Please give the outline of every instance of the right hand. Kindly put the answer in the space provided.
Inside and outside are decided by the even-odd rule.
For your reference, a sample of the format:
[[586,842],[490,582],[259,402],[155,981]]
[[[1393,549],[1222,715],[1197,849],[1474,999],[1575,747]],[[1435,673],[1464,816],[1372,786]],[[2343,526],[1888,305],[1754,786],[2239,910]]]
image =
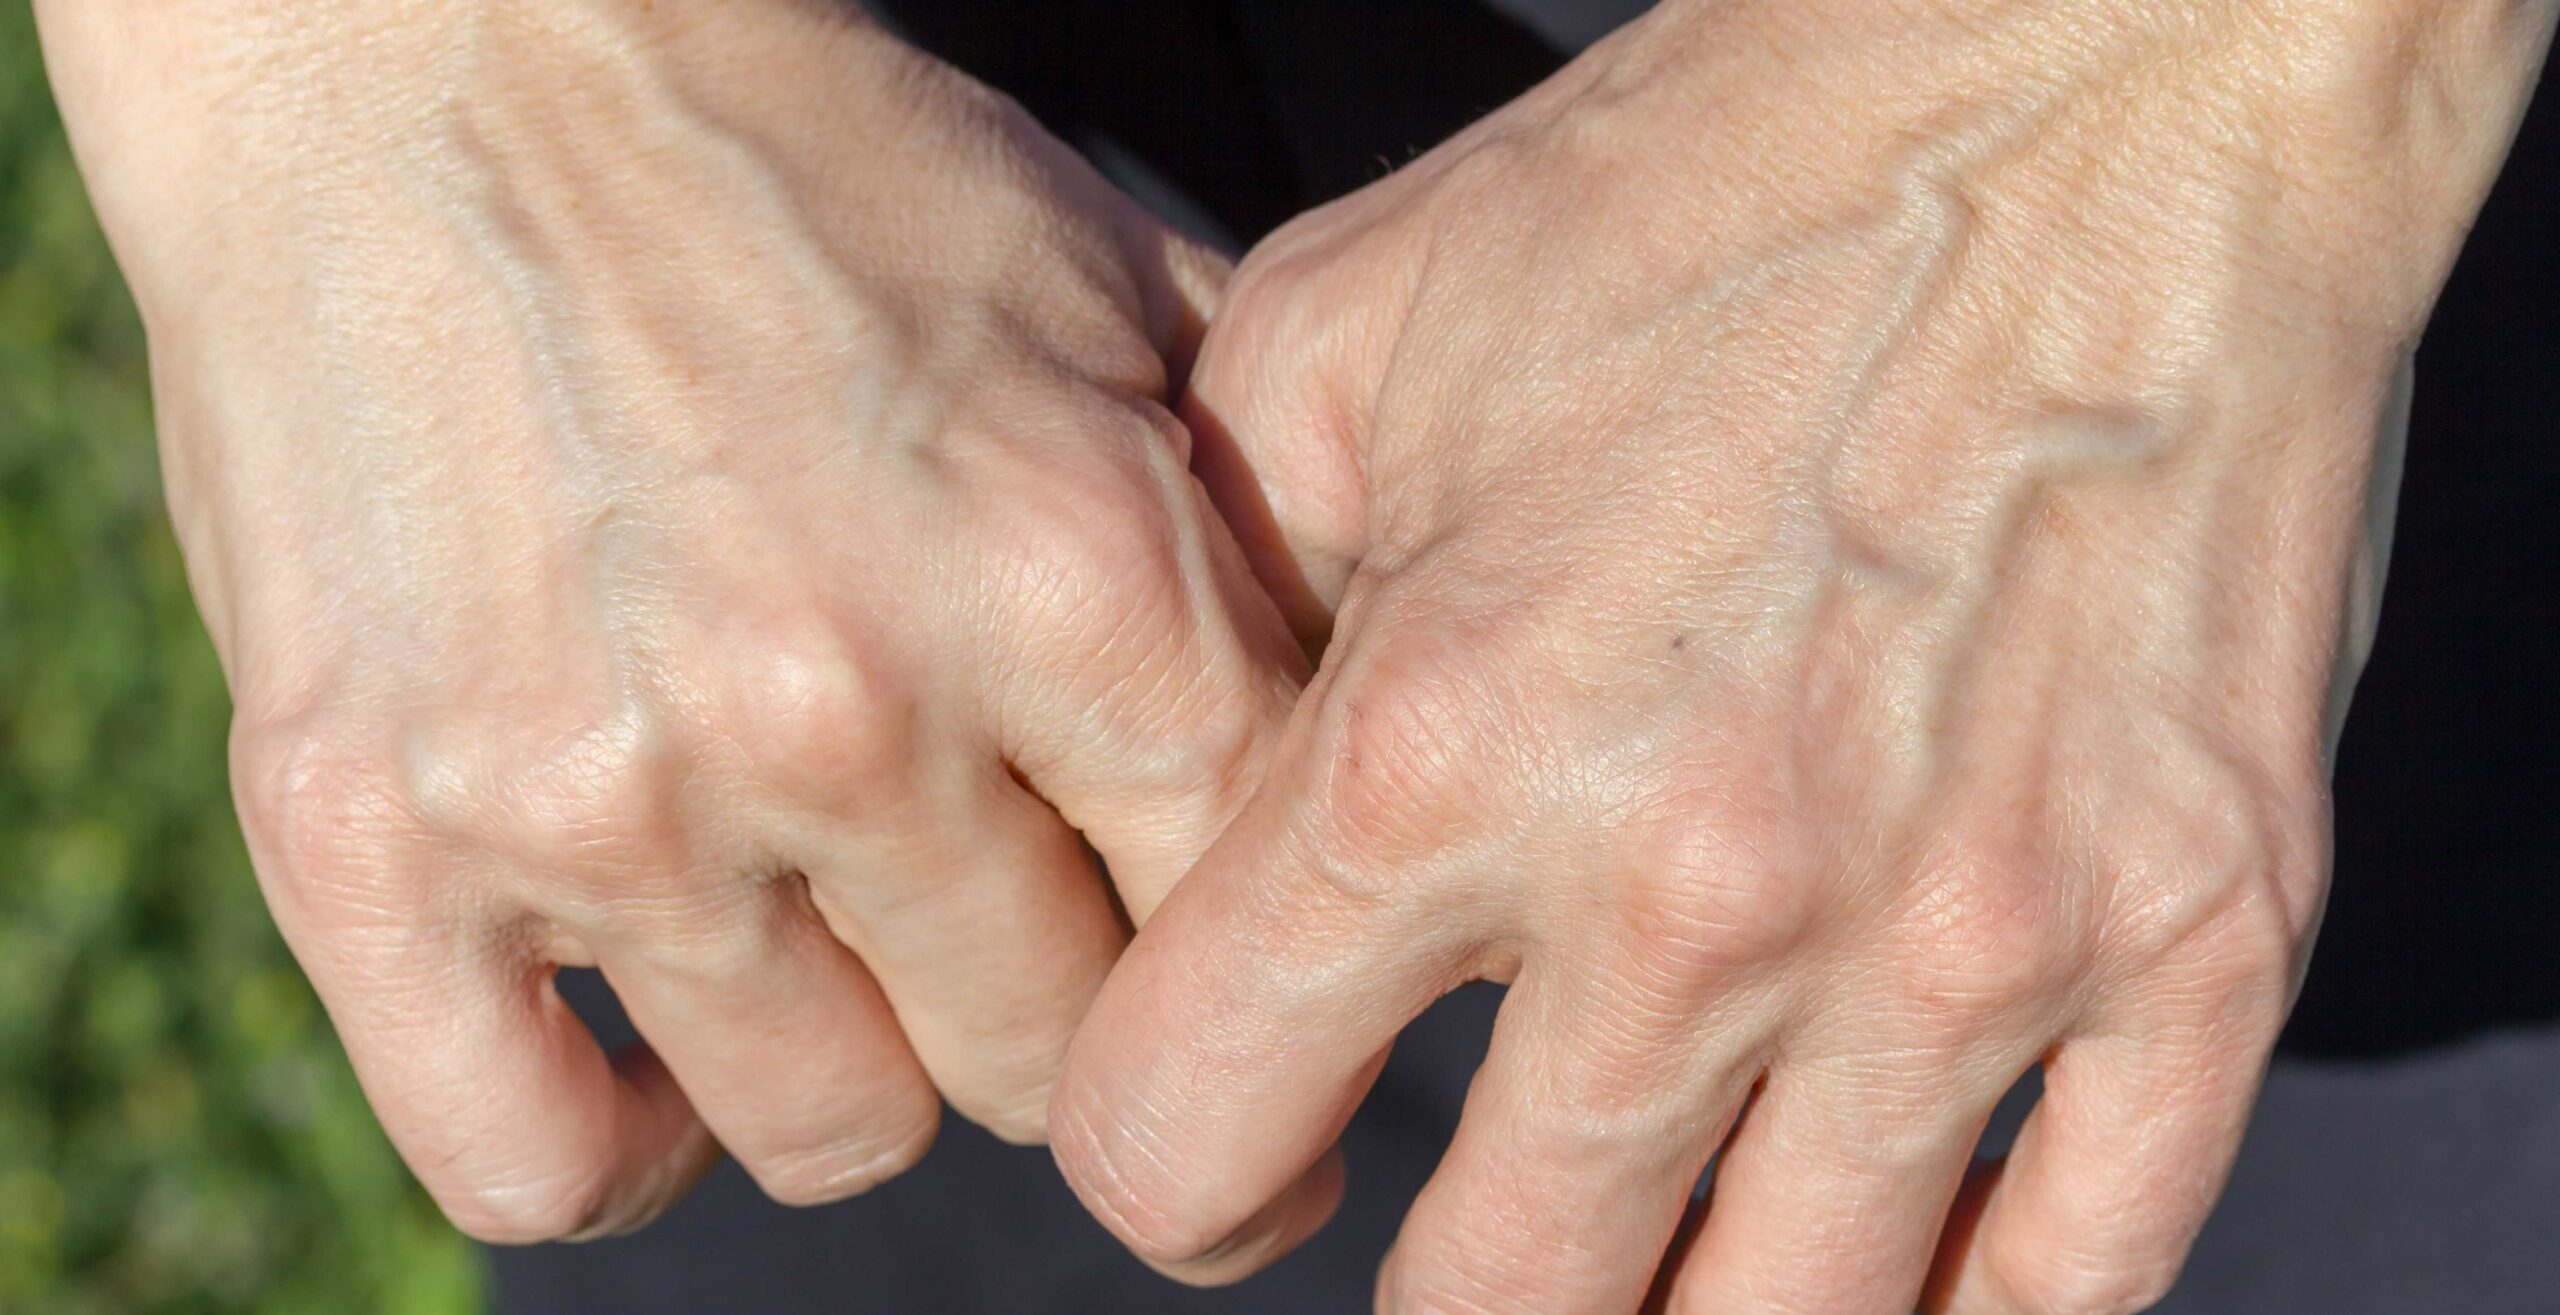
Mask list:
[[[1036,1141],[1065,1042],[1123,943],[1126,925],[1092,853],[1140,917],[1221,829],[1253,784],[1304,673],[1299,651],[1186,470],[1188,438],[1164,408],[1221,267],[1150,221],[1008,102],[830,7],[756,0],[707,15],[631,0],[385,4],[41,4],[48,54],[94,193],[148,323],[170,497],[198,596],[238,703],[232,767],[245,830],[273,913],[319,990],[389,1134],[457,1225],[500,1242],[590,1235],[634,1227],[674,1200],[725,1145],[780,1200],[848,1196],[909,1166],[932,1139],[942,1096],[1007,1139]],[[552,988],[558,965],[600,965],[650,1047],[610,1061]]]

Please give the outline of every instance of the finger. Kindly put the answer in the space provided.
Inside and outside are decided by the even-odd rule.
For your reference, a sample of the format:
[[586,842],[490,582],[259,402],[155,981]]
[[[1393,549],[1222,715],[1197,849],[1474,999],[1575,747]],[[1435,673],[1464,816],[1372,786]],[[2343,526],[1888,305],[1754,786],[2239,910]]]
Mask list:
[[945,792],[956,802],[899,832],[840,825],[800,846],[812,896],[829,924],[877,978],[923,1067],[958,1112],[1007,1140],[1024,1144],[1045,1141],[1049,1098],[1070,1038],[1125,943],[1125,932],[1092,858],[1077,834],[988,757],[974,779]]
[[[1367,476],[1361,460],[1389,353],[1379,350],[1395,328],[1381,318],[1401,315],[1409,287],[1334,286],[1345,269],[1310,253],[1305,237],[1322,238],[1320,222],[1300,233],[1298,224],[1261,244],[1227,285],[1176,410],[1198,437],[1201,474],[1223,517],[1235,530],[1255,571],[1297,634],[1319,648],[1372,540]],[[1418,259],[1401,269],[1418,272],[1427,263]]]
[[[1088,581],[1063,624],[1073,635],[1013,636],[1011,644],[1046,643],[1021,665],[1054,673],[1025,694],[1020,714],[1007,718],[999,746],[1035,788],[1098,852],[1133,919],[1142,923],[1244,806],[1267,769],[1307,675],[1305,658],[1182,461],[1180,426],[1161,410],[1149,413],[1149,430],[1119,448],[1107,476],[1059,510],[1054,556],[1074,555]],[[1002,618],[998,628],[1020,631],[1019,618]],[[1080,655],[1074,664],[1055,660],[1062,651]]]
[[1164,904],[1115,969],[1073,1044],[1050,1116],[1060,1167],[1089,1208],[1141,1257],[1178,1277],[1205,1282],[1240,1276],[1239,1252],[1267,1261],[1281,1249],[1261,1234],[1276,1217],[1309,1228],[1299,1204],[1322,1189],[1306,1175],[1340,1133],[1399,1031],[1429,1003],[1470,975],[1467,953],[1428,927],[1378,913],[1298,837],[1299,791],[1283,788],[1256,802]]
[[1379,1309],[1388,1312],[1464,1310],[1489,1315],[1623,1315],[1642,1300],[1687,1205],[1694,1185],[1757,1073],[1757,1053],[1726,1043],[1720,1063],[1700,1055],[1714,1029],[1595,990],[1601,973],[1531,967],[1505,1000],[1487,1062],[1474,1081],[1459,1129],[1437,1172],[1410,1212],[1379,1281]]
[[603,1236],[639,1227],[678,1200],[717,1157],[718,1149],[667,1070],[643,1047],[609,1058],[553,986],[554,970],[499,935],[455,936],[436,926],[383,924],[355,933],[345,927],[317,933],[295,927],[292,936],[387,1134],[456,1228],[487,1243],[514,1244]]
[[772,1197],[788,1204],[813,1204],[851,1196],[896,1175],[919,1159],[933,1140],[941,1104],[876,985],[851,952],[835,940],[794,883],[758,883],[739,878],[722,898],[642,910],[626,907],[587,939],[636,1028],[651,1042],[720,1141]]
[[232,777],[243,828],[268,905],[327,1009],[385,1132],[456,1227],[487,1242],[516,1243],[593,1236],[637,1227],[675,1202],[717,1158],[717,1147],[666,1070],[643,1049],[612,1061],[555,988],[556,966],[539,957],[540,934],[518,910],[493,907],[468,858],[416,835],[395,773],[378,754],[347,754],[333,736],[296,726],[287,732],[234,731]]
[[1974,1146],[2000,1094],[2000,1084],[1927,1075],[1946,1067],[1888,1051],[1847,1064],[1777,1066],[1719,1165],[1705,1220],[1673,1281],[1668,1309],[1676,1315],[1722,1315],[1775,1310],[1830,1315],[1907,1315],[1921,1290],[1932,1252]]
[[[1302,649],[1312,659],[1321,654],[1331,634],[1334,613],[1310,572],[1326,568],[1326,560],[1311,556],[1313,549],[1294,540],[1274,503],[1283,492],[1269,483],[1285,472],[1270,467],[1276,458],[1265,453],[1261,465],[1229,426],[1224,414],[1195,393],[1181,398],[1179,416],[1191,435],[1190,467],[1263,592],[1273,601]],[[1333,578],[1348,570],[1334,562]]]
[[1171,1278],[1199,1287],[1223,1286],[1251,1276],[1290,1252],[1326,1224],[1342,1201],[1347,1180],[1344,1158],[1338,1147],[1326,1150],[1309,1170],[1215,1246],[1180,1264],[1157,1266]]
[[1930,1311],[1957,1315],[2009,1315],[2058,1310],[2115,1315],[2146,1309],[2167,1293],[2227,1176],[2263,1073],[2263,1059],[2222,1065],[2200,1064],[2175,1029],[2143,1037],[2080,1038],[2064,1044],[2046,1064],[2044,1092],[2003,1167],[1983,1180],[1978,1209],[1951,1232],[1933,1278]]

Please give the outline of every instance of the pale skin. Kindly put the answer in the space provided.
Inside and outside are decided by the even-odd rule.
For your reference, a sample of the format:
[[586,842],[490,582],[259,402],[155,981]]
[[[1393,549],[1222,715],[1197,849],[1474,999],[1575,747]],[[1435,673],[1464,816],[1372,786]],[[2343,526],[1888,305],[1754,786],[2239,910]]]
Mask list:
[[[2339,666],[2359,663],[2379,574],[2369,478],[2408,351],[2510,135],[2554,19],[2549,4],[1731,2],[1665,5],[1540,88],[1386,181],[1284,228],[1242,264],[1204,347],[1187,404],[1234,522],[1277,546],[1264,575],[1311,635],[1339,608],[1324,659],[1263,790],[1134,942],[1077,1038],[1051,1117],[1059,1161],[1097,1215],[1146,1256],[1186,1278],[1230,1279],[1281,1252],[1321,1221],[1337,1182],[1325,1153],[1397,1031],[1435,997],[1472,978],[1513,983],[1457,1135],[1381,1272],[1382,1312],[1627,1312],[1647,1294],[1701,1169],[1722,1148],[1710,1207],[1657,1294],[1677,1313],[2130,1312],[2163,1294],[2227,1172],[2316,926],[2326,881],[2325,734]],[[2001,1093],[2041,1062],[2046,1091],[2004,1169],[1957,1201],[1974,1142]]]
[[[636,1226],[677,1197],[724,1146],[782,1201],[835,1200],[902,1170],[933,1138],[942,1098],[1005,1138],[1037,1142],[1059,1056],[1127,934],[1088,843],[1141,916],[1204,848],[1250,788],[1304,674],[1303,657],[1187,469],[1187,434],[1165,407],[1223,264],[1154,224],[1007,102],[827,5],[542,2],[475,5],[47,5],[47,47],[99,205],[148,323],[172,509],[237,705],[232,774],[268,902],[319,990],[390,1136],[459,1226],[495,1241],[585,1236]],[[556,965],[599,964],[651,1046],[611,1064],[552,989]]]
[[[498,1240],[585,1235],[645,1220],[725,1145],[784,1200],[832,1199],[896,1172],[931,1136],[935,1093],[1010,1137],[1053,1137],[1069,1182],[1140,1256],[1194,1282],[1239,1278],[1311,1233],[1341,1188],[1330,1145],[1403,1023],[1467,979],[1513,983],[1457,1138],[1380,1274],[1381,1311],[1676,1312],[2123,1312],[2164,1292],[2219,1189],[2310,946],[2327,880],[2326,743],[2381,584],[2374,473],[2406,359],[2549,47],[2551,0],[1672,1],[1415,165],[1274,235],[1236,275],[1153,225],[1002,102],[828,6],[740,2],[705,24],[631,0],[357,7],[321,40],[278,5],[38,5],[76,144],[151,326],[173,508],[241,709],[235,773],[260,876],[398,1144],[459,1224]],[[612,1068],[548,989],[555,964],[601,964],[656,1051]],[[1964,1182],[1973,1141],[2002,1090],[2041,1063],[2047,1092],[2005,1169]],[[1715,1196],[1693,1241],[1665,1260],[1693,1182],[1721,1148]]]

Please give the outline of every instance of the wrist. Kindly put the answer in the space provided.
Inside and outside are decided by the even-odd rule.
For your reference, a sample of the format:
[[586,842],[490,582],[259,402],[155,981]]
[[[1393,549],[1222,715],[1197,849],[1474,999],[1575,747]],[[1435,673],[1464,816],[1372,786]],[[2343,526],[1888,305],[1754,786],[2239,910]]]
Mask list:
[[[1767,0],[1665,0],[1562,80],[1617,93],[1587,98],[1634,122],[1645,169],[1677,204],[1692,200],[1692,231],[1728,234],[1753,216],[1718,213],[1712,201],[1682,195],[1682,177],[1724,164],[1737,137],[1786,172],[1757,183],[1815,207],[1873,202],[1878,188],[1975,188],[2042,174],[2054,189],[2107,155],[2150,157],[2156,191],[2206,184],[2263,209],[2268,238],[2294,233],[2298,267],[2275,273],[2372,302],[2349,313],[2414,334],[2505,155],[2550,47],[2558,0]],[[1731,177],[1713,177],[1705,186],[1731,193]]]
[[877,89],[884,105],[907,83],[897,72],[919,58],[852,6],[815,6],[788,0],[731,0],[718,6],[664,5],[642,0],[360,0],[316,6],[281,0],[37,0],[36,8],[56,95],[92,180],[125,171],[153,179],[202,173],[245,189],[263,174],[309,176],[353,155],[382,166],[415,168],[417,155],[449,145],[439,124],[467,114],[487,119],[625,95],[654,82],[680,97],[718,81],[711,94],[726,97],[765,78],[782,82],[794,50],[821,49],[843,92]]
[[507,180],[514,156],[554,146],[603,170],[644,171],[653,158],[705,148],[703,128],[753,145],[830,150],[848,172],[869,154],[893,150],[920,116],[958,103],[963,78],[919,74],[932,64],[852,9],[769,0],[702,6],[655,5],[639,0],[378,0],[313,7],[254,0],[147,3],[44,0],[40,20],[57,96],[99,213],[146,311],[172,285],[201,291],[210,276],[271,265],[279,249],[466,214],[515,185],[548,186],[559,180]]

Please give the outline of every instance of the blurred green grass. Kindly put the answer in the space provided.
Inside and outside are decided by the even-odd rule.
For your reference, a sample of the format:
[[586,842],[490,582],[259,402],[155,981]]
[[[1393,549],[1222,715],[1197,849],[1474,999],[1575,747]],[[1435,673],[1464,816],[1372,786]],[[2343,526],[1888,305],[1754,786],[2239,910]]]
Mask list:
[[231,813],[223,767],[227,702],[217,665],[194,614],[159,495],[141,330],[92,218],[47,92],[27,6],[0,4],[0,1311],[47,1315],[168,1312],[454,1315],[483,1308],[480,1260],[420,1195],[384,1141],[315,1002],[263,913]]

